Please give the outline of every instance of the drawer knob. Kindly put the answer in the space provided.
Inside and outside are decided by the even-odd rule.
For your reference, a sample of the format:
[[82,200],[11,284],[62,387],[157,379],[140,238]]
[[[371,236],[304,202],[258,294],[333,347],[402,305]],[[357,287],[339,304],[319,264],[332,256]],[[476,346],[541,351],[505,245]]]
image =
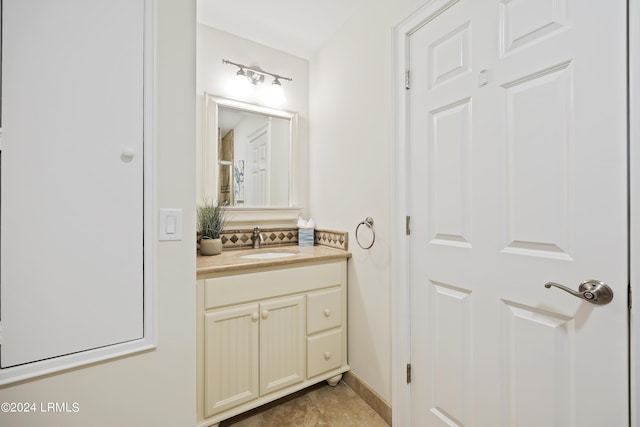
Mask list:
[[268,310],[264,310],[262,313],[262,317],[263,319],[267,319],[269,315],[269,311]]
[[325,309],[324,312],[324,316],[326,317],[330,317],[331,313],[331,310],[329,309]]
[[260,318],[259,317],[258,313],[252,313],[251,317],[252,321],[256,321]]
[[331,357],[331,352],[328,351],[324,353],[324,356],[325,360],[329,360]]

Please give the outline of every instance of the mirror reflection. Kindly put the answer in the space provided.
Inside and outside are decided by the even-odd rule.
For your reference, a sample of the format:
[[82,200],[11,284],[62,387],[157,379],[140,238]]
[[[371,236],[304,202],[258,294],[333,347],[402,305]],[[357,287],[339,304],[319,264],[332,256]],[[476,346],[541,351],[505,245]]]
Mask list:
[[292,158],[297,117],[295,113],[259,106],[207,95],[207,120],[209,152],[209,171],[205,170],[210,187],[208,193],[226,205],[239,208],[274,207],[292,207],[292,187],[293,171]]
[[230,206],[242,207],[289,206],[289,149],[290,141],[289,132],[290,124],[288,119],[228,108],[220,108],[218,117],[219,141],[219,158],[218,162],[219,170],[218,200]]

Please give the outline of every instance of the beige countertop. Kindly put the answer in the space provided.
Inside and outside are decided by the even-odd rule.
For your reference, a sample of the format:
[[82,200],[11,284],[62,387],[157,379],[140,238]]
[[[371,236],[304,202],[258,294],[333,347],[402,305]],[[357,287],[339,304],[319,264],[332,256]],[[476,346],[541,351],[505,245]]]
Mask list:
[[[224,250],[220,255],[208,256],[202,256],[198,254],[196,262],[196,272],[198,276],[213,273],[233,271],[275,266],[291,265],[298,263],[313,261],[347,258],[352,257],[350,252],[321,245],[311,246],[303,246],[289,245],[287,246],[269,246],[258,249]],[[243,257],[247,255],[258,254],[261,253],[292,253],[294,255],[283,258],[249,259]]]

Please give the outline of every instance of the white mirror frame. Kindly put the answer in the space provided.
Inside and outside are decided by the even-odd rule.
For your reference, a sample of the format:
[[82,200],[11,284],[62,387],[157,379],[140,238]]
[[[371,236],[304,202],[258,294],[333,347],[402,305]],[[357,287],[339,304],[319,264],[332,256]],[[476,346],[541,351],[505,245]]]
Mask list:
[[227,228],[231,226],[253,226],[257,224],[276,223],[283,225],[295,224],[303,208],[297,206],[298,201],[297,184],[298,180],[297,155],[297,149],[298,113],[244,102],[221,97],[204,92],[204,139],[202,147],[202,158],[203,188],[200,200],[217,198],[217,188],[216,184],[219,180],[218,155],[218,122],[219,108],[230,108],[289,120],[290,125],[289,158],[289,171],[288,206],[268,207],[229,207],[229,216]]

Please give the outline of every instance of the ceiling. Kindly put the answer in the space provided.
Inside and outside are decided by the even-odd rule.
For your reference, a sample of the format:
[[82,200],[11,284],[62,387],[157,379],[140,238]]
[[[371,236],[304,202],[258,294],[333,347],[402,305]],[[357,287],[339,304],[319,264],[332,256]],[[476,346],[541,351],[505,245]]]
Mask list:
[[248,39],[308,60],[357,10],[365,4],[367,0],[203,0],[197,0],[197,16],[198,22],[243,38]]

